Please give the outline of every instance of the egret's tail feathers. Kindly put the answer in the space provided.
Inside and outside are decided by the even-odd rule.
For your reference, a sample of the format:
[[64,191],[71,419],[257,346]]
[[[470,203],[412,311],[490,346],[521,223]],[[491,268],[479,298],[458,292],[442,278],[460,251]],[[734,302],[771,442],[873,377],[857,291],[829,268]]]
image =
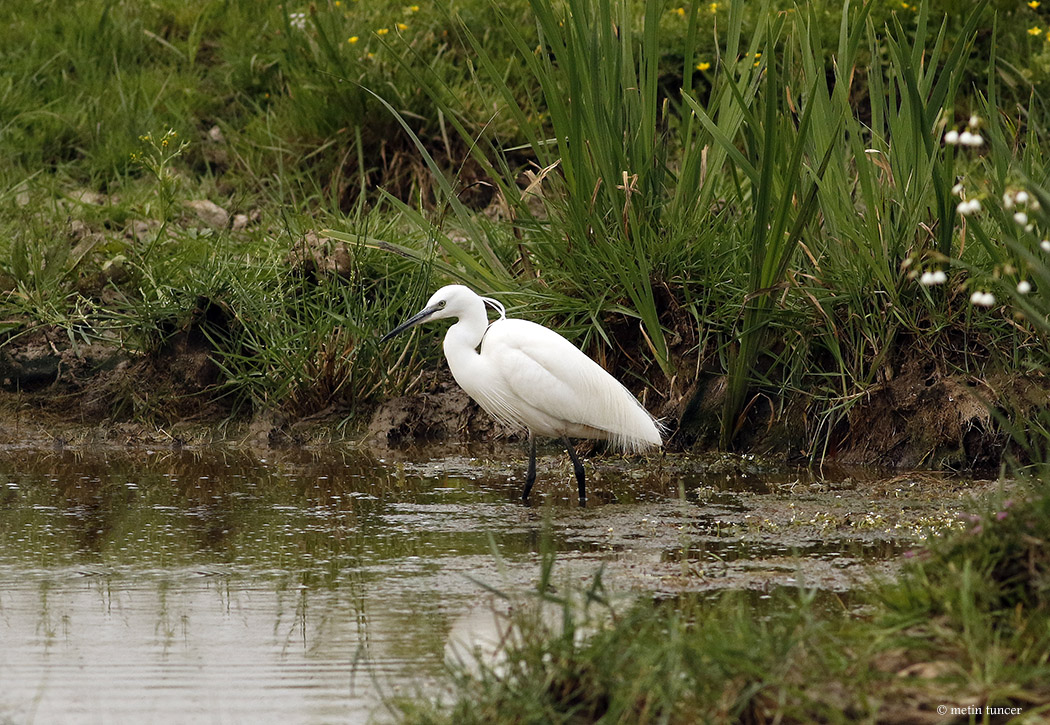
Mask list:
[[661,446],[663,441],[659,433],[654,434],[656,435],[643,438],[630,435],[615,435],[610,437],[610,442],[616,447],[628,453],[640,453]]
[[607,438],[616,447],[626,452],[633,453],[640,452],[663,445],[663,433],[667,428],[654,418],[639,404],[637,412],[615,430],[607,431]]

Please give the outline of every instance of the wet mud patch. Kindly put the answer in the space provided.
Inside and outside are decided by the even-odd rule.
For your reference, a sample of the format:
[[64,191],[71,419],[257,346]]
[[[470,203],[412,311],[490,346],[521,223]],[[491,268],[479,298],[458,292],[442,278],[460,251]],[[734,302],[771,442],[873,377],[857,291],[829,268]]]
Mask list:
[[435,456],[426,460],[425,449],[415,449],[413,461],[383,460],[402,476],[440,477],[502,493],[502,502],[436,510],[429,505],[398,505],[397,523],[405,532],[420,524],[442,531],[482,531],[496,521],[504,542],[516,541],[511,550],[533,553],[509,557],[500,571],[519,587],[527,587],[535,576],[539,541],[546,537],[564,576],[584,584],[600,565],[604,581],[611,589],[667,595],[734,589],[767,591],[772,588],[802,586],[838,592],[856,588],[875,576],[888,577],[938,532],[961,527],[975,500],[999,483],[928,472],[901,474],[894,471],[844,467],[821,475],[771,459],[721,454],[709,456],[667,455],[649,460],[608,456],[589,460],[586,464],[592,495],[585,510],[577,507],[572,472],[561,451],[551,447],[537,460],[540,477],[531,507],[518,504],[524,458],[516,445],[503,446],[504,456],[472,449],[468,455],[446,455],[444,450],[431,449]]
[[5,423],[17,423],[25,411],[52,419],[57,427],[73,428],[80,425],[79,435],[85,435],[85,424],[112,425],[119,421],[138,420],[153,426],[157,424],[170,425],[187,420],[221,420],[230,410],[213,394],[220,381],[220,370],[214,359],[214,351],[198,327],[192,325],[173,332],[152,355],[131,352],[116,340],[80,340],[63,331],[53,328],[40,328],[0,342],[0,415]]

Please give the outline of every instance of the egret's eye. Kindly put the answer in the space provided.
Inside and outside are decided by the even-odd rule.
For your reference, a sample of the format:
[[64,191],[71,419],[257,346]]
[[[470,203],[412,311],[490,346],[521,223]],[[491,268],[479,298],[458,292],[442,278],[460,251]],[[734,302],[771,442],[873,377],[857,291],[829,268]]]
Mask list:
[[446,307],[447,301],[445,300],[440,300],[437,305],[440,309]]

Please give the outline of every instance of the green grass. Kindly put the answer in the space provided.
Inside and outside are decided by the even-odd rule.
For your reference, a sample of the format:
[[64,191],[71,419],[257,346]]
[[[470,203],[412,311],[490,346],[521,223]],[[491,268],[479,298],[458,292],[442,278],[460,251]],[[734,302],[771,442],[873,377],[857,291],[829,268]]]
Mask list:
[[[399,371],[392,364],[401,351],[377,349],[374,340],[444,281],[459,280],[504,299],[513,311],[556,326],[623,377],[663,416],[694,409],[693,387],[703,375],[727,375],[727,394],[719,412],[721,446],[745,444],[756,418],[802,408],[811,422],[793,446],[818,458],[859,401],[911,356],[926,355],[945,370],[978,377],[1038,370],[1047,362],[1045,219],[1035,208],[1028,233],[998,201],[1005,191],[1046,189],[1043,87],[1049,40],[1028,31],[1042,22],[1040,8],[987,4],[947,15],[939,4],[780,3],[548,2],[437,4],[328,2],[300,8],[273,3],[104,3],[15,2],[2,10],[5,64],[0,176],[0,325],[8,341],[42,327],[64,329],[72,341],[113,340],[135,354],[156,354],[170,337],[202,326],[222,375],[210,394],[249,414],[266,408],[302,416],[335,406],[362,418],[379,399],[411,388],[438,350],[413,343]],[[961,128],[972,113],[979,115],[987,144],[975,150],[941,144],[946,129]],[[231,221],[214,227],[187,204],[206,199],[229,211]],[[955,184],[984,207],[974,218],[956,214]],[[304,245],[320,250],[312,266],[341,266],[334,275],[292,261]],[[916,283],[923,271],[946,270],[948,284],[929,288]],[[997,293],[991,310],[967,303],[978,287]],[[200,323],[199,309],[223,310],[218,322]],[[1015,294],[1021,272],[1035,289]]]

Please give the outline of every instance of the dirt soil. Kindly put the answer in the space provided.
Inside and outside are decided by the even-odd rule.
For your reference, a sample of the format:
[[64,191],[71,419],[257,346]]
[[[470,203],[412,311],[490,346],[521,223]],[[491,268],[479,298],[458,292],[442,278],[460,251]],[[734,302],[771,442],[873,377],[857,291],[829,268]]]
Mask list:
[[[23,436],[35,425],[58,436],[84,436],[84,430],[54,434],[66,425],[94,427],[93,437],[147,437],[159,434],[166,439],[222,435],[250,437],[262,444],[298,444],[327,438],[364,439],[381,448],[428,441],[514,439],[516,434],[497,425],[466,396],[442,365],[418,394],[390,399],[367,411],[353,411],[337,405],[300,420],[275,412],[256,414],[253,420],[235,420],[227,400],[219,395],[220,372],[205,338],[191,327],[174,334],[158,354],[146,356],[130,354],[117,343],[83,342],[55,329],[38,329],[0,345],[0,435]],[[1050,382],[1042,374],[984,379],[946,371],[933,361],[912,357],[863,394],[832,432],[824,459],[849,464],[960,470],[995,470],[1008,450],[1009,437],[992,410],[1019,421],[1050,398]],[[743,449],[806,459],[813,416],[798,402],[787,401],[784,412],[775,415],[770,400],[753,406]],[[663,412],[670,432],[667,448],[673,451],[710,449],[713,437],[703,435],[703,416],[714,417],[722,384],[718,378],[693,386],[698,403]],[[198,425],[224,424],[220,433],[186,432]],[[355,422],[348,431],[342,427],[351,414]]]

